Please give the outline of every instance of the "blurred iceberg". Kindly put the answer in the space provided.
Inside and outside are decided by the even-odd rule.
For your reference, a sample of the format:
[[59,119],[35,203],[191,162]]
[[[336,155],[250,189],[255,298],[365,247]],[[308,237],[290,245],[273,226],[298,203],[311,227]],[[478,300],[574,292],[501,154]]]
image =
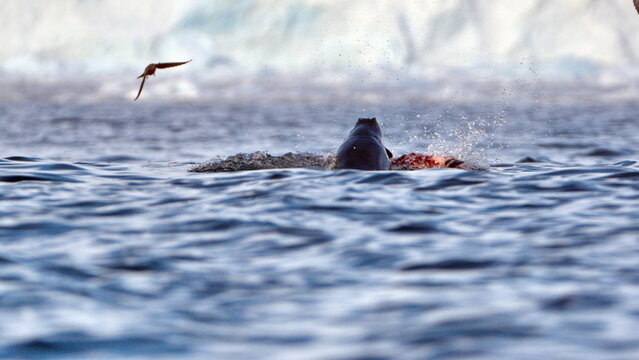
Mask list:
[[639,76],[633,66],[639,57],[639,43],[632,38],[639,28],[639,20],[630,0],[452,0],[430,1],[398,0],[217,0],[62,0],[52,1],[30,0],[4,0],[0,5],[0,71],[6,75],[29,76],[78,74],[89,75],[139,71],[149,62],[193,59],[189,72],[200,75],[202,70],[231,71],[247,74],[359,74],[373,78],[378,74],[396,73],[407,78],[420,75],[446,72],[489,77],[529,75],[532,67],[536,76],[563,79],[599,79],[615,72],[624,78]]

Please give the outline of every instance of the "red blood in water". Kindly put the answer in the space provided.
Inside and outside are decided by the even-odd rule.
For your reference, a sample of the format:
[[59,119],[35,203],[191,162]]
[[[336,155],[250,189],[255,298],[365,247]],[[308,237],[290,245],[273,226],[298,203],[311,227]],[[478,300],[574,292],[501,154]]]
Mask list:
[[435,155],[427,155],[415,153],[409,153],[393,159],[391,163],[392,167],[401,169],[412,170],[416,170],[437,167],[445,167],[456,168],[463,163],[462,161]]

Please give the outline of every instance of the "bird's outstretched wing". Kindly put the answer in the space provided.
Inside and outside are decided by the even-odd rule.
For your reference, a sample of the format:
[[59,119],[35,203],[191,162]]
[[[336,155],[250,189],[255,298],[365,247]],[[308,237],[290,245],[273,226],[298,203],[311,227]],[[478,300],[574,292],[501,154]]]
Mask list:
[[145,81],[147,77],[148,76],[144,76],[141,83],[138,93],[135,99],[134,100],[134,101],[138,99],[140,97],[142,90],[144,86]]
[[183,65],[193,60],[182,62],[172,62],[162,63],[150,64],[146,67],[144,71],[138,78],[142,78],[142,82],[139,89],[138,93],[134,101],[138,99],[140,96],[145,83],[146,78],[151,75],[154,75],[156,69],[160,69],[173,67]]
[[634,5],[638,13],[639,13],[639,0],[634,0]]
[[164,68],[168,68],[183,65],[193,60],[188,60],[190,61],[180,62],[175,62],[159,63],[155,64],[156,68],[162,69]]

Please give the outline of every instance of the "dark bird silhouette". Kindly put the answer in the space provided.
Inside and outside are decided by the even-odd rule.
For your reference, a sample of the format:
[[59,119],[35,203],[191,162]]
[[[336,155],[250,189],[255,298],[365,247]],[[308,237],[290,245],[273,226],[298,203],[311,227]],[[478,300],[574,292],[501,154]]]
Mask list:
[[142,82],[139,89],[138,93],[134,101],[138,99],[141,94],[143,88],[145,83],[146,78],[151,75],[155,75],[156,69],[161,69],[179,66],[187,63],[193,60],[188,60],[190,61],[180,62],[156,63],[149,64],[145,69],[143,73],[136,78],[143,78]]
[[634,5],[638,13],[639,13],[639,0],[634,0]]

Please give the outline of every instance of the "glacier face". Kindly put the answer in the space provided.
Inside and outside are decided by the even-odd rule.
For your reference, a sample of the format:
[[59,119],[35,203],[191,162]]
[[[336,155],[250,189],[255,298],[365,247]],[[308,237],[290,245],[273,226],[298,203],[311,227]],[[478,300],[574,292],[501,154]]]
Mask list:
[[629,69],[639,56],[639,42],[632,41],[632,34],[639,30],[639,19],[630,0],[430,0],[351,0],[347,2],[336,0],[139,0],[135,1],[109,0],[5,0],[0,5],[0,70],[10,74],[54,74],[68,72],[89,74],[127,71],[149,62],[194,59],[193,66],[204,68],[231,66],[238,71],[250,72],[267,70],[294,73],[405,71],[426,72],[444,68],[479,69],[497,74],[523,73],[532,63],[542,76],[598,78],[602,69]]

